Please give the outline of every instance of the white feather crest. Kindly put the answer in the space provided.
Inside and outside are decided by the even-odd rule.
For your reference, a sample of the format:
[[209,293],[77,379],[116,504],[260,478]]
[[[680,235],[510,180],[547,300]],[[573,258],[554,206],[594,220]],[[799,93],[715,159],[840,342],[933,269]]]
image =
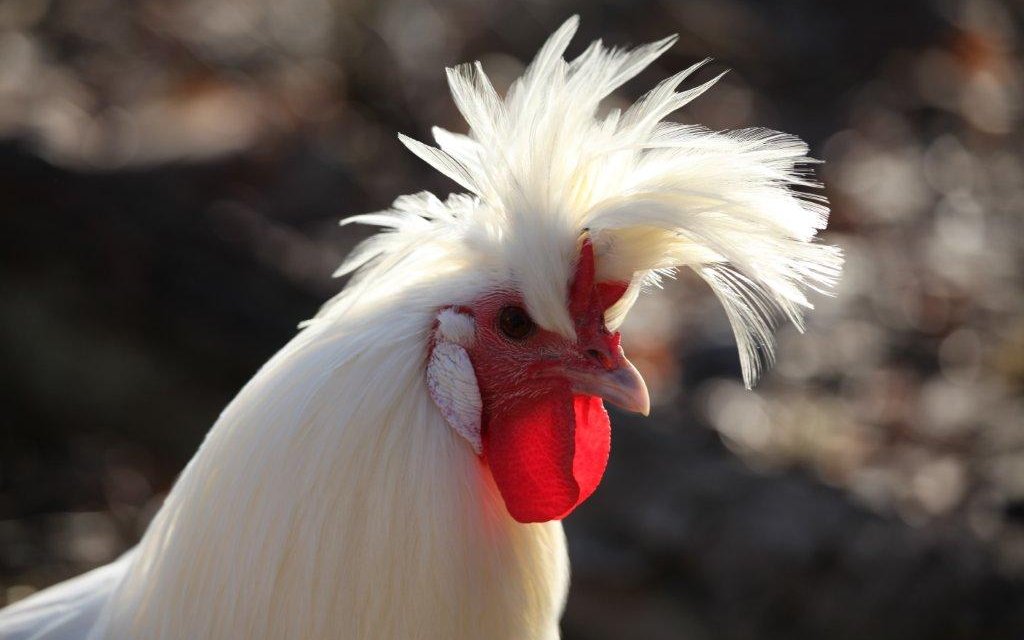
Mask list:
[[828,213],[824,198],[792,189],[818,186],[810,175],[806,144],[793,136],[761,129],[713,132],[698,126],[662,122],[663,118],[708,90],[719,77],[684,92],[676,88],[704,63],[699,63],[661,82],[626,111],[596,117],[600,102],[672,46],[675,36],[630,50],[604,47],[598,40],[569,63],[562,56],[578,26],[573,16],[554,33],[503,99],[497,94],[479,63],[447,69],[453,100],[471,128],[467,136],[434,128],[438,149],[400,135],[411,151],[470,192],[441,200],[428,193],[399,197],[388,212],[353,217],[345,220],[390,227],[358,247],[338,272],[361,271],[355,289],[368,290],[392,280],[400,263],[421,273],[455,274],[476,268],[487,275],[466,280],[484,286],[497,280],[520,290],[536,322],[572,338],[574,330],[566,305],[567,288],[584,234],[594,241],[599,280],[631,281],[630,295],[608,312],[609,326],[618,326],[635,299],[639,287],[676,267],[690,266],[708,283],[723,304],[738,341],[745,382],[750,386],[773,356],[772,328],[780,315],[802,327],[802,309],[812,307],[803,290],[828,291],[837,279],[843,262],[839,248],[814,243],[816,232],[826,226]]

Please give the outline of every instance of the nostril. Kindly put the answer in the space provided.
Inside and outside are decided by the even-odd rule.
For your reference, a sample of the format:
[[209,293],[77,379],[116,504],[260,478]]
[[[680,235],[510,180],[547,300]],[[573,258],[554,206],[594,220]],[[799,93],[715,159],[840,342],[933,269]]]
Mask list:
[[601,350],[591,348],[593,349],[587,349],[584,353],[586,357],[592,360],[601,367],[607,369],[611,369],[614,365],[613,361],[606,352]]

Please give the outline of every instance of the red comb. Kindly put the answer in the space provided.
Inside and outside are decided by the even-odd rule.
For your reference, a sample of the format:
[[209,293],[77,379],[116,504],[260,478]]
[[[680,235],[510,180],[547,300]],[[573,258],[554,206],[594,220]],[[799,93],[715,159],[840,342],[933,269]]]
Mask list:
[[569,309],[572,316],[577,317],[586,311],[590,306],[594,288],[595,264],[593,246],[589,239],[585,239],[580,250],[580,254],[570,288],[569,299]]
[[570,288],[569,297],[569,310],[572,318],[579,318],[596,305],[598,311],[602,313],[619,300],[628,288],[628,283],[619,281],[595,283],[596,268],[593,245],[589,238],[584,240],[580,250],[580,254]]

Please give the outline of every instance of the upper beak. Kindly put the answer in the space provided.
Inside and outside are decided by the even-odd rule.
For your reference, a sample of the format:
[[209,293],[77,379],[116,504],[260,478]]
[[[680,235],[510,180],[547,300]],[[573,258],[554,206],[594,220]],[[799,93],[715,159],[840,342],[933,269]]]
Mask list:
[[625,410],[648,416],[650,409],[650,399],[646,384],[635,366],[627,359],[620,348],[610,367],[581,369],[571,368],[567,372],[574,392],[578,394],[597,396]]

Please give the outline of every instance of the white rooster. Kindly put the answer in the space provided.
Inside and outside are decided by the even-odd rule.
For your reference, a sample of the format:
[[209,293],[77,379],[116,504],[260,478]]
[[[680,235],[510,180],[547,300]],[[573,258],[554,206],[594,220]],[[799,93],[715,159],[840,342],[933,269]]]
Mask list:
[[502,100],[477,64],[447,70],[452,94],[471,131],[466,136],[435,128],[436,148],[402,137],[410,150],[467,190],[443,201],[429,193],[401,196],[389,211],[347,219],[387,228],[361,245],[337,273],[355,273],[348,286],[260,370],[223,412],[136,548],[109,565],[30,597],[0,612],[0,636],[6,640],[391,639],[556,639],[570,574],[561,520],[592,493],[602,477],[610,449],[610,424],[601,399],[646,414],[649,402],[644,383],[619,346],[617,328],[643,288],[673,268],[692,267],[724,304],[738,342],[745,381],[750,385],[772,356],[772,324],[779,314],[800,325],[806,289],[827,290],[838,276],[842,260],[837,248],[813,242],[828,219],[822,200],[791,188],[810,186],[805,145],[793,136],[758,129],[719,133],[661,120],[712,86],[675,91],[699,64],[664,81],[628,109],[597,117],[599,102],[673,45],[674,37],[630,50],[608,49],[596,41],[569,63],[562,56],[578,24],[573,17],[553,35]]

